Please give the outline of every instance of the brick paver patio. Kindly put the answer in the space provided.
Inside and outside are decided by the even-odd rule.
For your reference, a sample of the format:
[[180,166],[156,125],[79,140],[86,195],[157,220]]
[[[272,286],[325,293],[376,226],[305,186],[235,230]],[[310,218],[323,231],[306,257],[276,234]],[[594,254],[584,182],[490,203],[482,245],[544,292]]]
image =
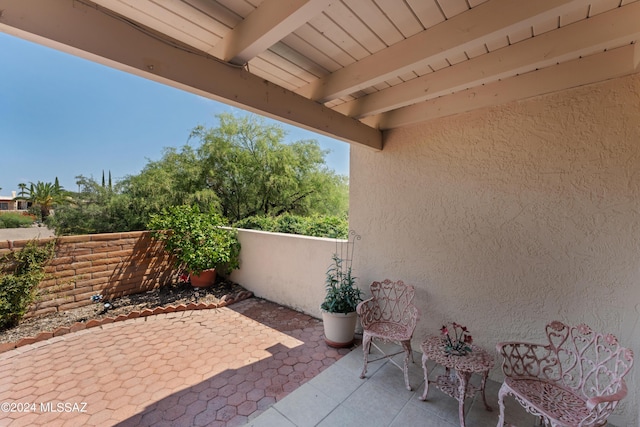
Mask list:
[[211,426],[241,426],[349,352],[330,348],[323,342],[321,322],[308,316],[263,300],[252,298],[224,308],[170,313],[118,322],[58,337],[0,354],[0,426]]

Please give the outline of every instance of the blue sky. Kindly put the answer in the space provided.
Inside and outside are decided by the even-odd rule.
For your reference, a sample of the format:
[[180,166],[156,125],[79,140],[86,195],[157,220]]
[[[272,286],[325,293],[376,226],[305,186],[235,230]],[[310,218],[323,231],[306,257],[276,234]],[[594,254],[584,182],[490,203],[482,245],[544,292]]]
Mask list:
[[[57,175],[61,185],[70,190],[76,190],[75,176],[82,175],[100,180],[103,172],[111,171],[114,182],[127,175],[137,174],[149,160],[158,160],[164,147],[185,145],[191,129],[198,125],[214,127],[218,124],[215,115],[224,112],[249,114],[238,109],[17,38],[0,32],[0,181],[0,195],[10,195],[20,182],[53,182]],[[288,133],[286,140],[317,139],[323,148],[332,151],[326,158],[328,166],[338,173],[347,175],[349,164],[349,144],[281,123]]]

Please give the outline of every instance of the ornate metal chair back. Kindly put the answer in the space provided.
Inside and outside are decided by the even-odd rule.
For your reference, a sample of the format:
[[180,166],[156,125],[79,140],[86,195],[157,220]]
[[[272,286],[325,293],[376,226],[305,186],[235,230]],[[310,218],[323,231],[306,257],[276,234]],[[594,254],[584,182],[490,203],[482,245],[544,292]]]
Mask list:
[[549,342],[550,357],[548,362],[553,362],[554,355],[558,363],[550,363],[548,367],[550,378],[561,382],[567,387],[587,397],[591,397],[614,394],[622,387],[626,387],[623,378],[630,370],[633,364],[633,353],[630,349],[620,346],[615,335],[597,333],[585,324],[570,327],[561,322],[553,322],[546,326],[546,332]]
[[407,326],[417,321],[412,303],[415,295],[415,288],[400,281],[393,282],[388,279],[381,282],[373,282],[370,287],[371,293],[374,300],[377,304],[372,313],[372,321],[377,321],[397,323]]

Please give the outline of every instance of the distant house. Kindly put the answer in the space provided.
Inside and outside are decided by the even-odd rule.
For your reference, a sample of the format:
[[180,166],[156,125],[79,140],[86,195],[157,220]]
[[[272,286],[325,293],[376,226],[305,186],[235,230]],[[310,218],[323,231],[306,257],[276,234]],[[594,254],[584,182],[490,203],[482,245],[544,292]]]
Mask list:
[[16,192],[12,190],[12,194],[10,197],[4,196],[0,196],[0,211],[27,211],[31,204],[32,203],[25,200],[16,200]]

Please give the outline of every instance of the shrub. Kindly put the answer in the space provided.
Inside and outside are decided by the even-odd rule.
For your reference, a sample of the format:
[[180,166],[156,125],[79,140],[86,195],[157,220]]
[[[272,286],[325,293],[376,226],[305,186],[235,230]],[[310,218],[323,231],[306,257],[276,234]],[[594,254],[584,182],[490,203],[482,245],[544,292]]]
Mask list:
[[15,326],[24,315],[32,303],[38,298],[38,286],[45,276],[44,267],[54,256],[55,241],[51,241],[41,248],[36,241],[30,241],[22,250],[10,252],[0,258],[0,330]]
[[150,230],[154,230],[153,237],[164,242],[165,250],[173,254],[176,268],[186,267],[189,272],[197,275],[205,270],[214,268],[225,274],[239,267],[238,259],[240,248],[236,231],[223,228],[224,222],[221,216],[213,212],[202,213],[197,206],[180,205],[167,208],[159,215],[152,215],[148,226]]
[[348,222],[346,218],[335,216],[322,216],[318,215],[309,217],[298,216],[289,214],[284,214],[276,217],[266,216],[251,216],[239,221],[234,224],[235,228],[253,229],[265,231],[296,234],[318,237],[336,238],[345,239],[348,237]]
[[27,214],[23,214],[14,212],[4,213],[0,214],[0,228],[21,228],[28,227],[32,225],[34,221],[34,217]]

